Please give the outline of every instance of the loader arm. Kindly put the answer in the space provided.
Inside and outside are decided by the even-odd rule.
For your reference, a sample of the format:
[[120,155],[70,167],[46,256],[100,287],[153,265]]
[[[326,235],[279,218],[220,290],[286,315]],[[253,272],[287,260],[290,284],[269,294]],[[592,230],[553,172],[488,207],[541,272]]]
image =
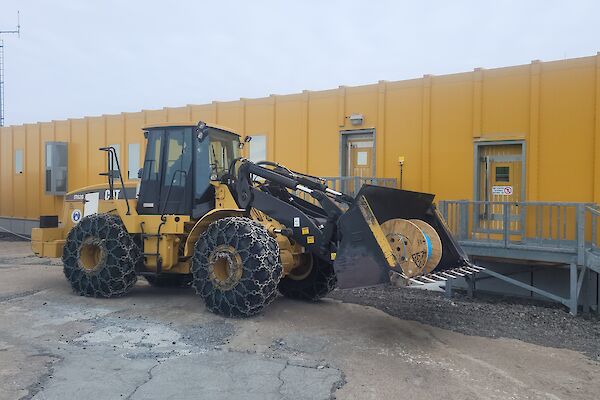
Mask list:
[[[308,251],[333,264],[340,288],[371,286],[389,282],[389,271],[395,271],[409,278],[429,273],[436,267],[441,270],[469,265],[468,257],[453,238],[433,204],[434,195],[369,185],[363,185],[355,199],[328,188],[322,179],[297,173],[275,163],[265,162],[260,165],[241,158],[238,165],[235,183],[232,188],[240,208],[256,208],[280,222],[286,229],[285,234]],[[294,191],[300,191],[315,199],[314,203],[305,200],[296,195]],[[257,183],[252,180],[252,176],[259,176],[265,182]]]

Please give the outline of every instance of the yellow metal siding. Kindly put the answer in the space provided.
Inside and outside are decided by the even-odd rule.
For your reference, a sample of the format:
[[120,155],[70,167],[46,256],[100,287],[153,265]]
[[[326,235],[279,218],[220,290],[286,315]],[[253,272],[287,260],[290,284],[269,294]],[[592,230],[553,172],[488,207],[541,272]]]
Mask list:
[[[388,83],[385,102],[385,130],[384,167],[385,176],[395,177],[399,178],[400,168],[397,157],[405,157],[405,164],[403,168],[403,187],[421,190],[422,172],[420,167],[422,163],[422,109],[423,85],[421,80],[414,80],[410,84],[394,83]],[[381,164],[381,160],[377,159],[376,163]]]
[[[98,174],[106,169],[106,155],[97,148],[111,144],[120,144],[121,167],[125,176],[128,165],[128,144],[139,143],[143,154],[145,145],[141,127],[154,123],[202,120],[230,127],[241,134],[267,136],[267,158],[286,164],[291,168],[322,176],[339,176],[340,130],[375,129],[377,176],[400,179],[398,157],[404,157],[403,184],[404,189],[431,191],[441,199],[473,198],[474,141],[524,139],[526,150],[526,199],[531,200],[600,202],[600,55],[589,57],[486,70],[476,69],[472,72],[366,85],[261,98],[178,107],[7,127],[0,129],[0,216],[32,219],[47,214],[60,214],[61,196],[45,195],[45,141],[69,141],[68,190],[104,181]],[[24,173],[16,176],[14,168],[15,149],[23,149]],[[354,127],[347,118],[352,113],[363,114],[364,123]]]
[[530,101],[529,78],[529,66],[522,67],[504,68],[498,70],[486,71],[481,74],[485,77],[482,83],[481,114],[481,126],[475,127],[477,135],[497,139],[507,136],[521,135],[521,139],[529,129],[529,105]]
[[[307,139],[308,143],[307,147],[308,173],[318,176],[335,176],[339,175],[339,164],[338,155],[340,143],[337,112],[338,108],[337,91],[314,92],[310,92],[308,100],[308,132]],[[324,149],[330,149],[329,153],[326,157]],[[249,130],[249,135],[253,132]]]
[[[423,164],[429,165],[430,177],[424,177],[423,190],[437,193],[444,198],[456,199],[468,197],[472,198],[473,154],[472,121],[471,116],[472,97],[471,82],[465,79],[441,79],[433,78],[431,92],[429,146],[429,150],[425,149],[424,154]],[[405,167],[410,168],[410,164]]]
[[23,174],[26,176],[26,187],[27,195],[25,199],[27,204],[27,214],[23,217],[35,217],[40,215],[41,204],[40,197],[44,182],[43,178],[40,171],[40,165],[43,161],[40,137],[40,126],[37,124],[26,124],[26,138],[27,144],[24,157],[25,161],[24,165],[25,167]]
[[0,169],[1,173],[0,182],[1,187],[0,194],[0,214],[7,216],[14,216],[13,201],[13,184],[12,159],[13,147],[12,140],[13,130],[12,126],[7,128],[3,128],[0,132]]
[[[15,174],[15,150],[20,149],[25,150],[26,144],[26,135],[25,137],[26,130],[25,126],[13,127],[12,134],[13,143],[11,154],[11,174],[13,178],[12,183],[14,190],[12,191],[13,203],[13,209],[15,214],[23,217],[27,215],[27,203],[25,200],[27,196],[26,174]],[[26,153],[23,157],[27,157]]]
[[539,200],[551,198],[560,201],[590,201],[593,197],[593,177],[595,98],[595,88],[593,84],[595,77],[593,64],[569,69],[553,68],[543,69],[541,81],[540,104],[540,138],[538,146],[539,151],[538,196]]

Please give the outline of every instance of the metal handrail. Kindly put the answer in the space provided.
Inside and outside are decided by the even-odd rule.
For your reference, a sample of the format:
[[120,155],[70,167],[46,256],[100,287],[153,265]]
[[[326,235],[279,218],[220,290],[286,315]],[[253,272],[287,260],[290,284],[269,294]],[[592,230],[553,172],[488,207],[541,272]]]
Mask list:
[[397,186],[397,182],[396,178],[361,177],[359,176],[340,176],[336,177],[323,177],[328,187],[346,194],[354,196],[358,193],[363,184],[368,184],[396,188]]
[[589,250],[595,253],[600,248],[598,244],[598,219],[600,219],[600,209],[597,208],[597,206],[586,206],[585,211],[590,213],[591,217],[591,244]]
[[598,220],[600,216],[600,210],[595,203],[532,201],[523,202],[505,201],[493,201],[445,200],[439,202],[438,208],[459,241],[474,245],[484,245],[503,248],[544,249],[551,251],[567,251],[575,255],[579,265],[585,264],[586,250],[598,250]]

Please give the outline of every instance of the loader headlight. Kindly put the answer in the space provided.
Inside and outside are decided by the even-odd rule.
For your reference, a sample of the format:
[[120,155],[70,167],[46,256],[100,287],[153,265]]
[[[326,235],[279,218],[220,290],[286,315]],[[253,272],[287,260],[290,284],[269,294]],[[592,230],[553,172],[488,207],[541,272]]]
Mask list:
[[196,131],[198,140],[202,142],[204,139],[206,135],[207,131],[207,126],[205,122],[201,121],[197,123]]

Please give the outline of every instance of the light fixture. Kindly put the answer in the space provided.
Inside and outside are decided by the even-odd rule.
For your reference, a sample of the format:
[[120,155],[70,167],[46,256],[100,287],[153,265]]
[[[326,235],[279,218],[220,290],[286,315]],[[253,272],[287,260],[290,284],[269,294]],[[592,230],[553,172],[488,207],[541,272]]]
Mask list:
[[358,126],[363,124],[364,118],[362,114],[354,113],[348,117],[348,118],[353,126]]

